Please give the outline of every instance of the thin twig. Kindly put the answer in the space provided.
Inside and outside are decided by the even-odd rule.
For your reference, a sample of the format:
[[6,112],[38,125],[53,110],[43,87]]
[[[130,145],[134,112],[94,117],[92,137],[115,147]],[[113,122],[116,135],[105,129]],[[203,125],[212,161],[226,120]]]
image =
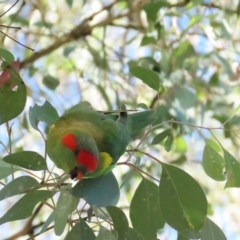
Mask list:
[[19,1],[20,0],[17,0],[11,7],[2,14],[1,13],[0,18],[3,16],[13,8]]
[[11,37],[7,34],[1,31],[0,32],[1,33],[15,42],[24,47],[32,51],[33,51],[35,50],[23,44]]

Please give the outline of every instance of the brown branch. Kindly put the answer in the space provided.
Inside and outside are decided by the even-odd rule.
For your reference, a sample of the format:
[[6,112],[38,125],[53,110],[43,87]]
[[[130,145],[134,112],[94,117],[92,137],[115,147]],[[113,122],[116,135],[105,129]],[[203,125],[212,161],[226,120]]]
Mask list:
[[[220,6],[213,3],[203,3],[199,5],[204,6],[208,8],[214,8],[225,11],[226,12],[233,14],[236,14],[237,12],[238,11],[227,8],[224,9],[224,8]],[[168,8],[181,7],[185,7],[190,1],[188,0],[187,0],[174,4],[170,4],[169,3]]]

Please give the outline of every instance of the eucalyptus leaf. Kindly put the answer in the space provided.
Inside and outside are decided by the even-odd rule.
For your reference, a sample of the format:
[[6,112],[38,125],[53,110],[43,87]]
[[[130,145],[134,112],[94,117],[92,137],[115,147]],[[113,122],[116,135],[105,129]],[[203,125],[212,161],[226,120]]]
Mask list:
[[86,223],[83,219],[80,219],[80,221],[74,225],[74,226],[71,230],[67,235],[65,238],[65,240],[95,240],[96,238],[92,230]]
[[75,185],[72,190],[71,194],[76,197],[81,198],[85,198],[86,202],[92,205],[100,207],[104,207],[112,205],[116,205],[119,199],[120,194],[118,184],[116,179],[112,172],[97,178],[85,179],[82,180]]
[[5,161],[0,160],[0,180],[5,178],[11,174],[13,174],[15,172],[20,170],[20,168],[16,166],[3,162]]
[[7,50],[3,48],[0,48],[0,57],[2,58],[6,61],[10,63],[14,61],[14,55],[10,52]]
[[197,232],[203,227],[207,214],[207,200],[205,195],[202,189],[198,183],[187,173],[180,169],[170,165],[166,164],[162,164],[162,174],[159,188],[160,204],[162,215],[165,221],[172,227],[180,232],[193,231]]
[[147,85],[151,88],[157,91],[159,90],[160,84],[160,79],[158,75],[158,74],[151,70],[144,67],[138,66],[132,66],[130,69],[131,74],[140,79]]
[[226,183],[225,188],[232,187],[240,187],[240,164],[229,152],[224,149],[225,168],[227,178],[227,182]]
[[34,209],[37,203],[51,197],[55,194],[55,192],[46,190],[37,190],[39,191],[34,191],[26,194],[7,211],[0,219],[0,224],[6,223],[7,222],[19,220],[27,218],[31,216]]
[[168,138],[169,132],[170,134],[171,129],[167,129],[162,132],[156,135],[152,141],[151,145],[155,145],[161,143],[167,136]]
[[44,122],[49,128],[53,123],[57,122],[56,121],[59,117],[57,112],[55,108],[47,101],[45,101],[45,103],[41,106],[40,106],[36,104],[32,107],[30,107],[29,112],[29,116],[30,122],[33,128],[38,131],[38,124],[40,121]]
[[136,190],[131,202],[130,207],[130,218],[134,229],[138,231],[145,239],[151,240],[156,239],[157,235],[157,230],[163,228],[165,222],[162,216],[159,201],[159,191],[157,185],[148,180],[143,178],[140,184]]
[[226,177],[224,173],[225,162],[223,157],[210,146],[208,145],[206,145],[204,149],[203,156],[203,162],[202,162],[204,170],[208,176],[217,181],[222,181],[226,179]]
[[0,201],[9,197],[20,194],[25,193],[29,191],[33,188],[40,185],[36,179],[29,176],[22,176],[13,180],[5,186],[0,190]]
[[5,69],[0,76],[0,110],[0,125],[18,116],[23,110],[25,106],[26,102],[26,98],[27,94],[26,87],[21,77],[17,71],[13,68],[11,64],[7,62],[3,62],[2,65]]
[[47,170],[46,160],[40,155],[36,152],[30,151],[21,151],[23,152],[18,152],[8,155],[3,158],[3,161],[14,165],[22,167],[28,169],[36,171],[45,170]]
[[68,220],[68,216],[72,213],[73,210],[75,210],[78,204],[79,200],[71,195],[67,190],[62,190],[57,203],[56,207],[56,211],[54,219],[54,230],[56,235],[59,236],[63,233],[64,230]]
[[128,227],[128,222],[127,218],[124,213],[121,209],[114,206],[109,206],[108,205],[107,210],[112,220],[114,229],[115,230],[118,232],[118,240],[125,240],[127,235],[129,226]]
[[110,231],[103,227],[100,227],[99,233],[95,240],[119,240],[113,235],[112,231]]
[[208,218],[207,218],[203,227],[201,231],[202,235],[201,240],[227,240],[227,239],[225,235],[219,227],[212,221]]
[[56,211],[55,209],[53,212],[52,210],[52,212],[48,217],[46,221],[44,223],[41,229],[40,233],[42,233],[46,231],[47,231],[47,229],[51,223],[53,223],[55,217]]

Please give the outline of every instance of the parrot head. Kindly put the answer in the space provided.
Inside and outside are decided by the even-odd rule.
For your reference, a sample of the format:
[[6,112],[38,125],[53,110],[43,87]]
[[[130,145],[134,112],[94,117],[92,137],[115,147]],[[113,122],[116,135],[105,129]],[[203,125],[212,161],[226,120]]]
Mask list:
[[76,162],[76,166],[69,172],[71,179],[81,180],[87,173],[90,173],[95,171],[98,165],[98,160],[96,156],[90,151],[84,149],[77,143],[79,142],[77,138],[74,134],[70,133],[68,133],[62,137],[61,141],[63,145],[63,147],[67,148],[72,151],[75,157]]

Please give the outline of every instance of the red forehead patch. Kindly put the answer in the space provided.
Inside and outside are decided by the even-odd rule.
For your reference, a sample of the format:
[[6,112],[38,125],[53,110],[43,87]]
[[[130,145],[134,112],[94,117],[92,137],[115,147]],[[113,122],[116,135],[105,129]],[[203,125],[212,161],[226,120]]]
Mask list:
[[64,146],[72,150],[72,151],[76,151],[75,150],[77,146],[77,143],[74,135],[72,134],[67,134],[64,136],[63,137],[61,141]]

